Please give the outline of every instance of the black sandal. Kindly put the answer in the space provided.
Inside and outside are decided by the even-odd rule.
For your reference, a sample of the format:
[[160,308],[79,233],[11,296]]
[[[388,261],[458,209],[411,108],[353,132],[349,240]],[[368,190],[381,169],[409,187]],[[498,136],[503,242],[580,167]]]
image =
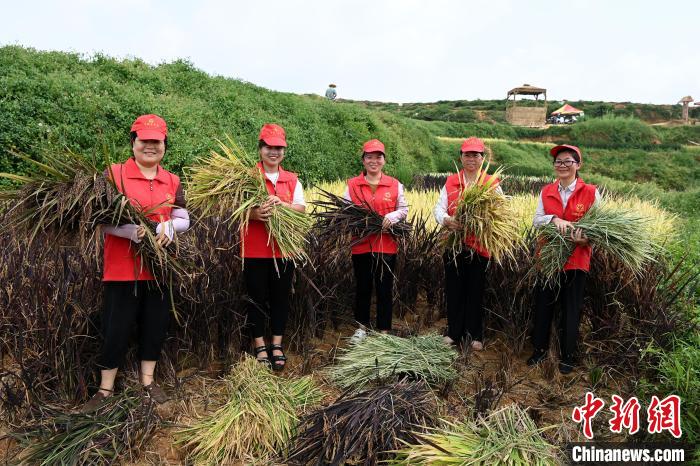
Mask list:
[[[283,347],[279,344],[270,344],[270,358],[272,362],[272,369],[276,371],[282,371],[286,365],[287,358],[283,351]],[[278,350],[282,352],[282,355],[275,355],[271,352],[275,350]],[[283,364],[279,364],[280,361]]]
[[[255,347],[254,350],[254,354],[258,362],[267,366],[270,368],[272,367],[271,360],[270,362],[269,356],[270,352],[267,346],[263,345],[264,346]],[[268,356],[260,358],[257,357],[262,351],[267,352]]]

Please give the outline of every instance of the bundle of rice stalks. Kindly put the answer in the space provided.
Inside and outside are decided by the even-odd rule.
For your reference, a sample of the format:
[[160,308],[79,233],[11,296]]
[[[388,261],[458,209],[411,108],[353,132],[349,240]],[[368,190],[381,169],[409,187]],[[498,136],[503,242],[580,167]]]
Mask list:
[[213,414],[205,418],[195,425],[177,432],[177,442],[185,447],[189,452],[188,458],[196,464],[230,464],[236,461],[260,460],[275,455],[285,455],[289,440],[295,434],[300,411],[318,402],[322,396],[309,377],[286,379],[275,376],[264,366],[251,357],[246,358],[235,366],[225,380],[228,386],[229,400]]
[[315,230],[317,234],[322,237],[326,236],[339,237],[346,235],[352,236],[351,246],[360,242],[369,235],[378,234],[384,231],[398,238],[403,239],[411,232],[411,225],[403,220],[391,225],[387,230],[383,230],[382,223],[385,217],[371,209],[368,205],[359,205],[334,194],[319,188],[321,199],[312,202],[316,207],[313,214],[316,219]]
[[[156,223],[148,218],[149,211],[143,212],[131,205],[127,197],[118,191],[111,180],[107,179],[99,169],[95,158],[89,159],[71,152],[63,154],[45,154],[43,163],[20,154],[15,154],[30,163],[30,174],[22,176],[0,172],[0,176],[21,183],[19,188],[0,192],[0,199],[5,201],[6,213],[2,227],[3,231],[27,231],[30,244],[39,232],[51,232],[58,236],[62,234],[78,234],[82,240],[93,239],[99,225],[116,225],[135,224],[144,227],[146,234],[136,248],[136,252],[140,255],[159,283],[170,283],[172,278],[177,278],[179,282],[186,282],[195,271],[193,252],[179,236],[169,247],[158,246],[155,230]],[[110,166],[109,155],[105,154],[106,165]]]
[[[231,138],[227,138],[228,144],[218,141],[222,154],[213,151],[196,166],[189,170],[188,192],[188,205],[201,210],[203,215],[215,215],[221,217],[232,228],[247,229],[250,219],[251,209],[265,204],[269,196],[266,187],[264,174],[257,166],[258,161]],[[304,249],[307,241],[306,235],[311,225],[311,219],[304,213],[278,205],[273,208],[271,216],[266,224],[268,235],[268,242],[284,256],[296,261],[306,262],[308,257]]]
[[414,433],[419,442],[411,444],[404,441],[405,446],[396,453],[396,457],[386,464],[471,465],[551,465],[560,463],[557,448],[546,441],[541,434],[545,429],[538,429],[527,413],[516,405],[510,405],[484,418],[480,418],[475,421],[464,421],[457,423],[442,420],[443,426],[439,428],[430,428],[428,434]]
[[[575,223],[575,228],[580,228],[587,237],[596,254],[604,254],[614,259],[627,270],[636,275],[640,274],[645,263],[654,261],[662,245],[653,243],[647,235],[649,228],[649,219],[636,212],[631,212],[605,201],[603,201],[591,207],[581,219]],[[568,231],[566,235],[561,234],[552,222],[539,229],[541,247],[539,252],[537,268],[540,278],[545,285],[557,285],[560,273],[575,247]]]
[[331,405],[306,417],[302,421],[287,460],[289,464],[300,465],[333,464],[353,464],[374,465],[392,456],[386,452],[399,448],[401,441],[409,441],[414,438],[409,432],[419,426],[433,426],[437,409],[435,397],[423,381],[411,382],[404,381],[392,385],[376,388],[351,396],[346,393]]
[[451,232],[448,239],[448,246],[455,257],[464,249],[464,236],[473,235],[480,244],[489,251],[493,260],[500,265],[505,258],[514,259],[514,251],[522,245],[521,233],[522,229],[508,198],[496,191],[495,183],[501,176],[501,169],[496,170],[486,182],[488,166],[481,171],[475,183],[464,188],[457,202],[454,219],[462,225],[462,230],[458,233]]
[[382,382],[405,377],[424,380],[432,386],[439,386],[449,382],[458,377],[454,365],[457,353],[442,341],[442,337],[436,334],[421,335],[404,338],[378,332],[370,332],[367,338],[356,344],[350,344],[347,349],[342,349],[336,359],[336,364],[327,370],[329,377],[342,388],[361,389],[373,381]]
[[64,414],[51,409],[48,416],[37,424],[26,427],[10,434],[18,441],[22,449],[18,458],[21,464],[54,465],[99,464],[112,464],[116,461],[134,461],[153,433],[161,425],[161,420],[155,409],[154,403],[145,399],[141,394],[141,390],[133,388],[113,396],[95,412],[90,414]]

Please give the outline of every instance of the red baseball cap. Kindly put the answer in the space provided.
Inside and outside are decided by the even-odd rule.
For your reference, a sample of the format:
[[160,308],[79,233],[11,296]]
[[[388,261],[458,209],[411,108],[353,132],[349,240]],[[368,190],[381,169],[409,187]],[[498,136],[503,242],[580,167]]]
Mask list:
[[582,155],[580,150],[577,146],[569,145],[558,145],[550,149],[550,155],[555,158],[561,151],[568,150],[574,151],[578,155],[579,159],[579,163],[582,162]]
[[364,143],[363,148],[363,153],[380,152],[385,156],[385,146],[380,140],[376,139],[372,139]]
[[281,126],[274,124],[267,123],[263,125],[260,132],[258,139],[262,141],[269,146],[282,147],[287,147],[285,130]]
[[482,140],[476,137],[469,137],[463,141],[461,148],[461,153],[468,152],[478,152],[483,154],[485,150],[484,144]]
[[131,132],[136,132],[137,136],[140,140],[164,140],[167,136],[167,125],[164,119],[154,114],[146,114],[138,117],[131,126]]

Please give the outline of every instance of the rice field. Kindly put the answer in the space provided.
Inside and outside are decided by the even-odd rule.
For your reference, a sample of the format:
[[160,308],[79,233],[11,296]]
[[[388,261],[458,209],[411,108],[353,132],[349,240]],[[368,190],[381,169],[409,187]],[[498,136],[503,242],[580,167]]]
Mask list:
[[[639,361],[650,342],[665,338],[684,324],[668,307],[669,298],[658,284],[675,280],[663,251],[677,232],[677,218],[654,203],[628,197],[607,199],[616,208],[645,218],[643,235],[656,245],[654,262],[643,264],[642,272],[625,283],[626,270],[617,260],[601,254],[592,264],[591,284],[582,325],[582,367],[572,379],[558,375],[554,359],[533,370],[524,365],[528,350],[526,330],[531,323],[534,234],[530,226],[538,198],[531,192],[506,197],[515,215],[522,245],[510,260],[489,267],[486,297],[486,350],[478,354],[465,347],[455,351],[443,345],[439,336],[445,325],[440,231],[431,214],[438,197],[438,190],[405,189],[412,231],[403,241],[397,260],[395,298],[395,335],[374,334],[355,348],[346,341],[353,330],[351,268],[348,244],[307,241],[308,264],[301,267],[295,278],[287,340],[289,367],[281,378],[266,371],[249,358],[240,358],[248,343],[243,332],[244,293],[237,251],[230,244],[237,231],[219,227],[207,216],[200,218],[202,232],[188,240],[202,271],[185,286],[174,287],[175,306],[182,320],[172,328],[157,375],[175,398],[157,410],[116,417],[108,427],[126,438],[124,445],[111,445],[87,428],[76,448],[62,455],[68,462],[85,458],[104,463],[115,457],[137,461],[214,463],[224,461],[312,464],[320,456],[365,464],[458,464],[475,451],[485,451],[482,464],[491,464],[506,447],[513,464],[529,463],[534,457],[542,464],[556,464],[563,456],[557,445],[580,437],[580,429],[569,420],[570,407],[581,402],[586,389],[602,394],[629,390],[619,373],[639,378]],[[10,435],[5,454],[49,461],[56,455],[56,442],[69,435],[63,415],[85,400],[95,385],[100,285],[94,277],[77,275],[75,270],[99,270],[98,245],[60,238],[61,248],[51,248],[54,237],[40,231],[29,245],[6,233],[0,239],[2,295],[0,395],[2,430]],[[308,205],[323,198],[322,190],[342,196],[345,183],[337,180],[306,188]],[[135,387],[135,354],[131,354],[119,387]],[[30,413],[57,433],[53,436],[40,435],[27,421]],[[99,452],[84,448],[94,437],[100,446]],[[35,293],[21,285],[30,280],[37,285]],[[41,450],[30,439],[39,438]]]

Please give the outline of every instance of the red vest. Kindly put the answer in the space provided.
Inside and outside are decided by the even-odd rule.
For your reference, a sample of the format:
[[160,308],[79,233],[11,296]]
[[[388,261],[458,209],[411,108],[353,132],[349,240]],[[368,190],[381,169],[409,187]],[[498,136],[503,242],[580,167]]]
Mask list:
[[[448,204],[447,212],[450,217],[454,216],[459,198],[465,188],[464,181],[464,171],[461,169],[459,173],[451,175],[447,178],[445,186],[447,194]],[[490,258],[490,253],[482,246],[474,235],[466,235],[464,241],[465,244],[483,257]],[[487,184],[492,178],[490,175],[486,174],[481,182],[483,184]],[[496,189],[500,180],[495,180],[491,186],[491,189]],[[478,179],[481,174],[476,177]]]
[[[369,184],[365,179],[363,174],[348,180],[348,189],[350,197],[353,203],[359,205],[365,205],[382,215],[385,215],[396,210],[398,199],[398,190],[399,184],[398,180],[387,175],[382,174],[375,193],[373,193]],[[352,247],[352,254],[376,253],[389,254],[397,254],[397,242],[391,234],[387,233],[380,233],[367,236],[360,242]]]
[[[275,240],[271,238],[271,244],[268,244],[268,240],[269,234],[264,222],[250,219],[247,229],[241,231],[241,257],[246,258],[279,258],[283,257],[280,252]],[[295,173],[284,170],[279,166],[279,176],[276,185],[273,185],[271,181],[266,177],[264,177],[267,191],[270,195],[276,195],[284,202],[291,203],[298,179]],[[257,166],[264,175],[264,169],[260,161]]]
[[[576,222],[585,214],[595,201],[596,186],[584,183],[582,179],[577,179],[574,191],[569,198],[565,210],[562,206],[562,200],[558,189],[559,183],[555,182],[547,185],[543,188],[541,194],[545,215],[554,215],[564,220],[572,222]],[[590,244],[585,246],[577,246],[564,266],[564,270],[580,270],[589,271],[590,267],[591,248]]]
[[[159,222],[161,218],[165,221],[169,220],[171,211],[180,182],[179,177],[167,171],[159,166],[156,177],[152,180],[145,179],[133,158],[129,158],[124,164],[112,164],[111,171],[117,189],[127,197],[132,205],[144,211],[148,210],[163,203],[170,204],[166,206],[160,206],[147,215],[149,219]],[[136,244],[128,239],[106,234],[104,240],[103,281],[117,281],[154,280],[153,276],[146,266],[142,266],[140,257],[136,255]]]

